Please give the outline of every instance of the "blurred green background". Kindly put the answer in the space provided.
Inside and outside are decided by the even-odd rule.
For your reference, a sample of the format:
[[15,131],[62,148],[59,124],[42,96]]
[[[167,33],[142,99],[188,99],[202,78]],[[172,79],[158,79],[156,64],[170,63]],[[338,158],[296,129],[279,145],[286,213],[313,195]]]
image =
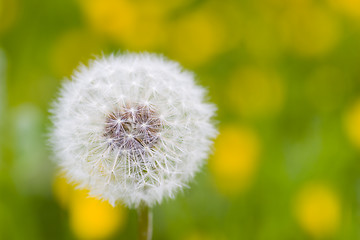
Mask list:
[[289,239],[360,239],[360,0],[174,0],[0,0],[0,239],[136,239],[136,212],[120,206],[114,208],[98,200],[86,198],[86,192],[77,190],[66,183],[51,160],[46,141],[47,130],[50,126],[48,110],[62,79],[71,75],[73,69],[81,62],[85,63],[96,55],[122,51],[148,51],[162,53],[196,73],[199,83],[208,88],[210,99],[217,104],[220,134],[216,141],[214,154],[193,183],[173,200],[168,200],[154,208],[154,239],[186,239],[193,240],[236,239],[282,240]]

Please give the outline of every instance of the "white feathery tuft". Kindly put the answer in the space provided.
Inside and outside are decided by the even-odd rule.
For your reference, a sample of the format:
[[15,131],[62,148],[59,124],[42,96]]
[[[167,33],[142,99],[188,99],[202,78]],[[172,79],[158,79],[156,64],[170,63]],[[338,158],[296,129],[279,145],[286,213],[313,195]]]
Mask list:
[[195,84],[193,74],[183,70],[177,63],[153,54],[128,54],[104,57],[89,62],[89,67],[81,66],[71,79],[64,82],[61,89],[59,98],[55,101],[51,111],[53,127],[50,138],[56,159],[69,180],[90,191],[90,195],[109,201],[113,206],[119,201],[131,207],[137,207],[142,201],[151,206],[162,201],[163,197],[173,197],[175,193],[189,182],[208,157],[212,143],[212,139],[216,137],[217,132],[212,119],[216,110],[215,106],[206,102],[206,90]]

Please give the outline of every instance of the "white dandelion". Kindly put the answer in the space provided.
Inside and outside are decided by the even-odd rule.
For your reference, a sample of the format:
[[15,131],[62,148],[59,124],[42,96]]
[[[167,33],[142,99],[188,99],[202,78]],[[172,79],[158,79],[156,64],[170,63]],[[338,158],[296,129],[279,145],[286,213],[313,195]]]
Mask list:
[[206,90],[195,84],[193,74],[184,70],[176,63],[157,55],[145,54],[128,54],[105,57],[91,61],[89,67],[81,66],[71,79],[63,83],[60,93],[51,110],[53,127],[51,134],[51,141],[57,161],[69,180],[75,183],[81,188],[88,189],[90,195],[109,201],[112,205],[121,202],[132,208],[137,207],[142,203],[150,207],[161,202],[164,197],[172,197],[191,180],[204,163],[209,154],[213,139],[217,133],[212,120],[216,107],[206,101]]

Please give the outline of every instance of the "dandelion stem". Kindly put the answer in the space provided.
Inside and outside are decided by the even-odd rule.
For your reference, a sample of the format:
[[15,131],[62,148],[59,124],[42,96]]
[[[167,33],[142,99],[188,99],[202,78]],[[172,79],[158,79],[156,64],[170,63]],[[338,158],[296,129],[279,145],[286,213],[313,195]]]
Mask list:
[[151,240],[152,238],[152,212],[150,208],[143,202],[141,202],[139,206],[137,211],[138,213],[138,239],[141,240]]

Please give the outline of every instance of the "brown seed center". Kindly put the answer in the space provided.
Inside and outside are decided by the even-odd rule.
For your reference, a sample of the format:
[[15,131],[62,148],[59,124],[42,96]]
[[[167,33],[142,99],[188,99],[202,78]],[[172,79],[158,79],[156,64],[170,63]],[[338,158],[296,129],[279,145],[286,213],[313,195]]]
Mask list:
[[142,106],[137,105],[133,106],[126,106],[113,112],[107,116],[106,121],[105,133],[104,136],[110,140],[110,146],[131,151],[143,151],[147,148],[151,148],[159,141],[159,133],[161,129],[161,122],[157,113],[151,106]]

